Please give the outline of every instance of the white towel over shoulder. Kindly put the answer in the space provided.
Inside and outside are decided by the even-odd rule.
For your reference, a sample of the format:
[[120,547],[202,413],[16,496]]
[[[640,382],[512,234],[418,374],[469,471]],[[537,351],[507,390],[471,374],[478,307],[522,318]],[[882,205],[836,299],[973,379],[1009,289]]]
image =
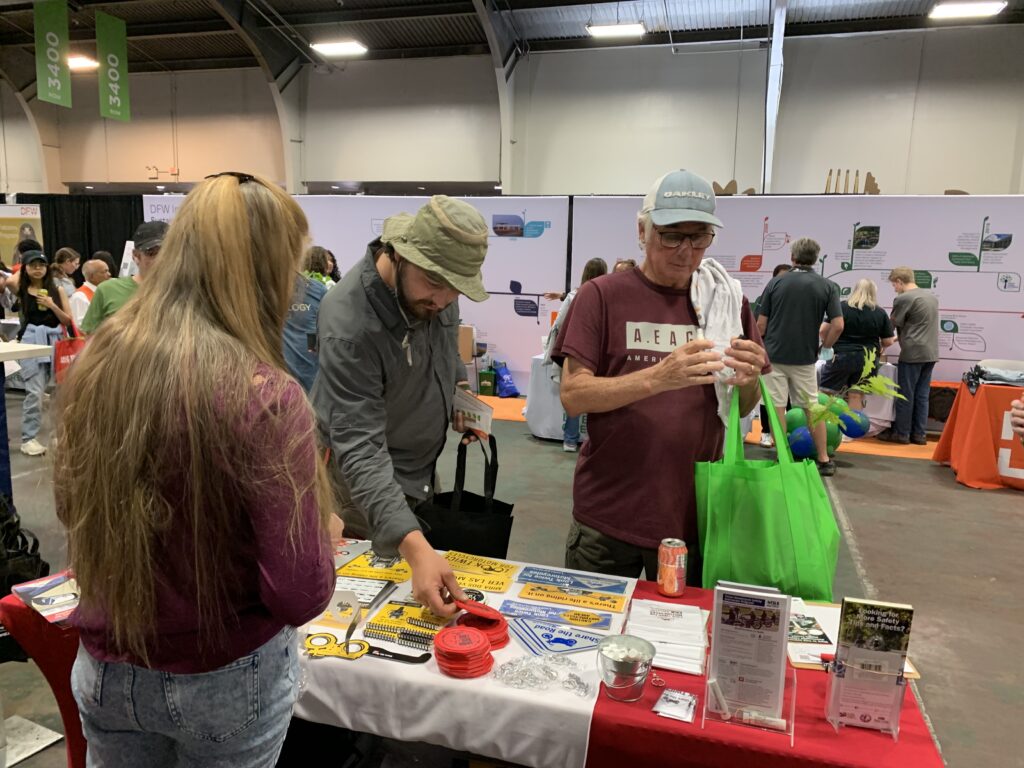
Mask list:
[[[729,275],[722,265],[710,258],[705,258],[691,279],[690,296],[697,315],[698,323],[706,339],[728,346],[730,340],[743,334],[741,315],[743,295],[740,283]],[[733,387],[716,381],[715,389],[719,404],[718,415],[727,426]]]

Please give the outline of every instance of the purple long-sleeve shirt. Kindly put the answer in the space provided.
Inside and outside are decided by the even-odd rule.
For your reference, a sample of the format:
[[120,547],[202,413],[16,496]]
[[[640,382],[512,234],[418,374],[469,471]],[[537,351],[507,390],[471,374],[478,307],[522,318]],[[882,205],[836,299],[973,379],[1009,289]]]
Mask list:
[[[224,563],[224,584],[233,585],[222,611],[228,628],[213,645],[202,641],[195,585],[193,531],[185,519],[173,522],[154,544],[156,591],[155,633],[148,647],[148,667],[174,673],[200,673],[221,667],[257,649],[287,625],[299,626],[322,612],[334,591],[333,551],[319,524],[317,502],[312,491],[302,499],[301,522],[293,543],[288,537],[294,502],[292,487],[286,478],[269,475],[255,482],[237,483],[230,469],[224,469],[225,481],[233,492],[227,496],[237,500],[238,529]],[[280,406],[269,413],[265,410],[266,388],[254,387],[250,418],[239,434],[241,442],[237,457],[247,462],[251,475],[260,465],[279,466],[281,454],[288,448],[288,468],[297,486],[310,485],[319,459],[311,411],[303,402],[305,396],[298,383],[289,382],[280,400]],[[80,609],[72,617],[86,649],[98,660],[142,664],[139,659],[115,651],[105,615]],[[190,468],[169,466],[163,485],[173,508],[188,502]],[[266,368],[258,373],[269,380],[282,375]]]

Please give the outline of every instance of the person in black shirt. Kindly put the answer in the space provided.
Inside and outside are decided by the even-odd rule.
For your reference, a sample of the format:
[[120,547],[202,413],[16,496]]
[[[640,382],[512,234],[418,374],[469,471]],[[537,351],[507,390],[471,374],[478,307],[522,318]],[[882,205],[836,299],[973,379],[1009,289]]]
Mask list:
[[[871,279],[861,279],[857,283],[848,300],[840,303],[845,326],[834,346],[834,356],[825,366],[821,375],[820,388],[828,393],[843,395],[852,409],[861,411],[864,407],[864,395],[852,388],[861,378],[866,354],[873,350],[876,354],[876,361],[872,374],[877,373],[880,353],[895,342],[895,332],[889,316],[877,304],[877,287]],[[824,323],[821,330],[824,334],[826,327]]]
[[[765,403],[760,404],[760,422],[761,430],[760,445],[769,448],[774,446],[774,442],[770,426],[769,419]],[[793,265],[784,263],[776,265],[772,273],[772,278],[778,277],[781,274],[791,271]],[[756,318],[760,313],[760,308],[764,295],[763,291],[751,308]],[[786,410],[788,411],[791,406],[787,399]]]
[[[772,369],[765,377],[766,388],[778,412],[780,420],[784,420],[787,398],[796,407],[804,408],[810,425],[812,407],[817,404],[818,384],[815,364],[818,357],[819,347],[830,348],[842,333],[844,322],[841,311],[838,285],[813,271],[821,246],[811,238],[800,238],[793,243],[791,249],[793,268],[789,273],[773,278],[762,294],[757,322],[764,339]],[[821,476],[834,476],[836,467],[827,454],[826,424],[820,420],[811,429]],[[819,342],[819,326],[823,316],[828,318],[829,330]]]

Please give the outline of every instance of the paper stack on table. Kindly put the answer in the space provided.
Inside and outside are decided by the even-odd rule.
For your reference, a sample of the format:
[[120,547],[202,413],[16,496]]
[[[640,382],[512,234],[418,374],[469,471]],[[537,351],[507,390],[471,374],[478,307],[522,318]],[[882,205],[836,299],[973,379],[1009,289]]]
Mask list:
[[656,652],[652,663],[653,667],[696,675],[703,675],[706,645],[705,618],[699,607],[638,599],[632,601],[624,633],[644,638],[655,646]]

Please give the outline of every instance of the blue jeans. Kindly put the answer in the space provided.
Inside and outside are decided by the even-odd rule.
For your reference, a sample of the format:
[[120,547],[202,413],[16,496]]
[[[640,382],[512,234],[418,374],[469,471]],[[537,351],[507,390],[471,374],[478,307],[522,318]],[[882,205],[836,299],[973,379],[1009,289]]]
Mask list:
[[895,399],[895,420],[894,429],[901,436],[925,436],[929,407],[930,385],[935,362],[921,363],[906,363],[901,361],[897,367],[897,378],[900,392],[907,400]]
[[148,768],[216,766],[220,768],[274,768],[285,737],[298,691],[299,667],[295,628],[287,627],[254,652],[216,670],[198,674],[173,674],[122,663],[96,661],[81,645],[72,672],[72,690],[81,714],[84,734],[88,742],[87,768],[144,766]]
[[580,416],[572,417],[566,415],[563,427],[563,441],[572,445],[578,445],[580,438]]
[[27,442],[35,438],[40,430],[42,418],[42,398],[48,382],[50,373],[50,363],[44,363],[37,366],[35,372],[28,376],[22,376],[25,387],[25,397],[23,401],[22,432],[22,443]]

